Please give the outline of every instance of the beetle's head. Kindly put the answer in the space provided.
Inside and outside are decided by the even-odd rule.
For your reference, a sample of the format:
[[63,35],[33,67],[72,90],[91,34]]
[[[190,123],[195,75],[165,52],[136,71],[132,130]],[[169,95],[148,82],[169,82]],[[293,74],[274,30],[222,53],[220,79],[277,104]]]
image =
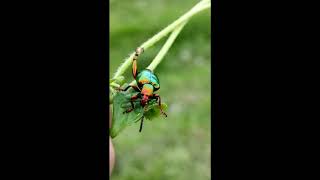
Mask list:
[[141,101],[140,101],[142,106],[145,106],[147,103],[149,99],[149,96],[147,95],[143,95]]

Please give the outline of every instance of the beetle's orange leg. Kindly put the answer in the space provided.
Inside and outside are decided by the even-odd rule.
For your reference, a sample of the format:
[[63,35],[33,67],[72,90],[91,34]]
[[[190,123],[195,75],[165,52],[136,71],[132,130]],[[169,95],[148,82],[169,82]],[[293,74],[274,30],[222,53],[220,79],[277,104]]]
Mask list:
[[161,105],[161,98],[159,94],[153,94],[153,98],[156,98],[158,100],[158,104],[161,112],[164,116],[165,115],[166,118],[167,116],[168,115],[164,112],[163,111]]
[[126,110],[126,111],[123,112],[123,114],[126,113],[128,113],[132,111],[133,109],[134,111],[134,106],[133,101],[137,99],[138,97],[138,93],[137,95],[133,95],[131,98],[130,102],[131,104],[131,108]]
[[135,54],[133,58],[132,65],[132,72],[134,79],[136,78],[138,70],[137,67],[137,61],[138,57],[142,52],[143,54],[144,49],[142,48],[137,48],[135,52]]

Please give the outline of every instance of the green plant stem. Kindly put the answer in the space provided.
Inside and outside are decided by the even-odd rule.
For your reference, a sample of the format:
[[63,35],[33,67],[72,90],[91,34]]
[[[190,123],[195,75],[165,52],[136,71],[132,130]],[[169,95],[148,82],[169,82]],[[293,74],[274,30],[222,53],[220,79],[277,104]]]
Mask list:
[[181,25],[176,28],[171,34],[164,45],[163,46],[157,55],[153,60],[151,64],[146,68],[154,71],[154,70],[158,65],[161,61],[172,45],[176,38],[188,21],[184,21],[186,22],[182,22]]
[[204,2],[206,1],[201,1],[190,10],[175,21],[164,29],[148,40],[139,47],[143,47],[145,50],[147,49],[164,37],[167,35],[176,28],[183,22],[189,20],[189,18],[200,12],[205,9],[208,8],[208,5],[204,5]]
[[[169,25],[161,31],[145,42],[141,45],[138,47],[143,47],[144,49],[145,50],[152,46],[153,45],[171,32],[175,29],[179,27],[183,22],[187,22],[191,17],[200,12],[211,7],[211,4],[209,0],[202,0],[186,13],[179,18],[175,21]],[[116,79],[120,76],[125,72],[127,68],[129,68],[132,62],[133,57],[135,53],[133,52],[117,70],[113,78]]]
[[[171,34],[161,49],[157,55],[153,60],[151,64],[146,68],[154,71],[154,70],[162,60],[165,55],[168,51],[174,42],[176,38],[179,34],[183,28],[187,23],[189,21],[185,21],[176,28]],[[132,86],[135,82],[135,80],[130,83]]]

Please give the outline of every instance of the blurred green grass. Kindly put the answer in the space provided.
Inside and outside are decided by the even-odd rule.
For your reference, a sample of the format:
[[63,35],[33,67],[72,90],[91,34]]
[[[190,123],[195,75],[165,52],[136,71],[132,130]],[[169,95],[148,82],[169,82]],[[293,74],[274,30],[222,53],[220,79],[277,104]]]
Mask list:
[[[210,11],[206,10],[192,18],[182,31],[169,51],[155,71],[160,80],[161,86],[159,93],[163,100],[170,107],[167,111],[168,118],[159,118],[151,122],[145,121],[142,133],[138,133],[139,123],[128,127],[113,140],[116,152],[116,164],[111,180],[155,180],[172,179],[176,180],[197,179],[210,179],[210,150],[210,70],[210,48],[211,44],[210,19]],[[116,69],[130,53],[134,51],[136,47],[182,15],[198,2],[194,0],[154,0],[150,1],[140,0],[112,0],[110,4],[110,69],[113,74]],[[163,40],[143,54],[137,63],[140,69],[145,68],[155,56],[165,41]],[[132,82],[131,69],[130,68],[125,75]]]

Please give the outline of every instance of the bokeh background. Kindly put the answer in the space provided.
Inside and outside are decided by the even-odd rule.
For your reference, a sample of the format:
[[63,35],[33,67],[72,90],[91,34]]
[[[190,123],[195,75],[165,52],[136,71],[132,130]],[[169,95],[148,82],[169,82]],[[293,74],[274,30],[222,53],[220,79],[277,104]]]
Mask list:
[[[138,133],[140,122],[128,127],[113,140],[116,153],[116,164],[111,179],[116,180],[161,180],[165,179],[180,180],[203,180],[210,179],[211,162],[210,157],[210,123],[211,117],[210,98],[210,73],[211,39],[210,10],[205,10],[192,18],[182,31],[169,51],[155,71],[160,80],[161,86],[159,93],[169,108],[167,110],[168,118],[161,117],[152,121],[145,121],[142,133]],[[110,76],[112,76],[116,69],[135,48],[193,7],[199,1],[193,0],[110,0]],[[164,39],[145,52],[138,61],[138,68],[145,68],[156,55],[165,41]],[[130,68],[126,74],[129,83],[133,80]]]

